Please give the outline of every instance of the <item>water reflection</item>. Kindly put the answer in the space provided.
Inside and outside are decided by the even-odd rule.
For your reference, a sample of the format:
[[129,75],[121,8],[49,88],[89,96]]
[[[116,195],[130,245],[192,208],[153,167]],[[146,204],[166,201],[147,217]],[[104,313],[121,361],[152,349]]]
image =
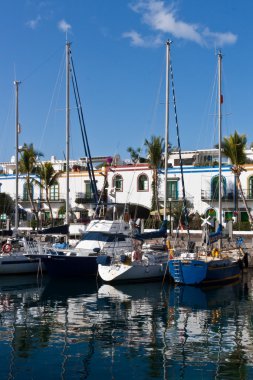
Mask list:
[[252,292],[252,275],[249,271],[240,282],[227,286],[209,289],[203,289],[191,287],[175,287],[168,284],[163,287],[160,283],[137,284],[112,286],[98,283],[94,279],[89,281],[68,279],[51,281],[45,278],[38,284],[36,276],[0,279],[0,379],[45,379],[45,375],[50,379],[177,379],[249,379],[253,377],[252,365],[253,361]]
[[252,373],[252,368],[247,366],[247,360],[251,364],[252,354],[248,346],[251,339],[252,332],[247,310],[251,305],[245,302],[248,298],[248,278],[242,282],[210,289],[203,289],[191,287],[179,287],[171,288],[169,300],[167,326],[165,337],[166,343],[166,357],[170,368],[181,378],[195,377],[197,372],[199,377],[225,379],[249,378],[248,369]]

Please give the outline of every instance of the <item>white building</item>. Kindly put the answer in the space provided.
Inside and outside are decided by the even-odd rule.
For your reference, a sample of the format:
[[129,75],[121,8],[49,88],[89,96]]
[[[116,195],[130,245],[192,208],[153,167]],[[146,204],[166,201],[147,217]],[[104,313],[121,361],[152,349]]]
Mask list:
[[[140,208],[148,213],[151,207],[152,195],[152,182],[153,172],[148,163],[140,164],[123,164],[120,159],[107,161],[108,157],[93,158],[94,168],[94,173],[99,194],[104,204],[108,203],[113,205],[114,203],[131,206],[132,215],[135,209]],[[184,164],[183,168],[186,198],[192,203],[192,212],[197,212],[201,215],[211,211],[212,215],[218,216],[218,182],[217,149],[181,152]],[[85,215],[93,213],[96,206],[93,201],[92,189],[85,159],[70,162],[69,189],[70,208],[73,212],[73,218],[82,220]],[[238,220],[247,221],[247,214],[241,196],[237,190],[234,176],[231,171],[231,166],[226,158],[222,167],[223,217],[223,222],[235,217],[235,210],[239,212]],[[53,211],[54,218],[60,217],[59,212],[64,208],[66,197],[66,162],[59,160],[52,156],[51,161],[56,171],[62,171],[57,184],[50,189],[50,200]],[[167,196],[168,203],[177,202],[182,199],[182,181],[178,153],[174,151],[169,157]],[[15,164],[11,162],[0,163],[2,170],[0,177],[0,192],[9,194],[14,200],[16,190],[15,173]],[[247,164],[241,176],[242,187],[250,209],[253,209],[253,164]],[[28,197],[25,176],[19,175],[19,205],[28,212],[28,220],[32,213],[31,207]],[[39,186],[33,184],[33,197],[37,209],[42,210],[45,216],[49,216],[49,208],[45,201],[45,195]],[[160,169],[159,174],[160,181],[159,198],[162,202],[164,191],[164,170]],[[246,153],[251,159],[253,155],[251,150]]]

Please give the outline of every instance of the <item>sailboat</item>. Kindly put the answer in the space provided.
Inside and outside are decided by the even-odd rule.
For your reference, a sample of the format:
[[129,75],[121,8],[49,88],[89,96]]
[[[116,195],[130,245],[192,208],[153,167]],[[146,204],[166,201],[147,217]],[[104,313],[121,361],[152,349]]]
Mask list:
[[[219,51],[218,58],[218,69],[219,73],[218,92],[218,97],[219,105],[218,110],[219,132],[219,225],[217,231],[210,235],[208,226],[210,223],[208,218],[204,219],[202,225],[205,230],[206,239],[206,245],[202,251],[194,252],[175,252],[174,257],[168,261],[169,272],[175,283],[179,283],[189,285],[207,285],[228,282],[236,280],[240,277],[242,266],[242,260],[241,251],[237,249],[226,250],[222,249],[222,194],[221,189],[222,179],[221,172],[222,168],[221,151],[222,132],[221,125],[221,107],[222,103],[221,86],[221,69],[222,55]],[[212,248],[214,242],[219,242],[219,248]]]
[[[27,251],[22,243],[18,241],[17,236],[14,238],[8,238],[2,248],[0,252],[0,276],[5,275],[28,274],[37,272],[40,261],[39,257],[34,257],[28,258],[26,255]],[[18,217],[19,213],[18,202],[18,163],[19,141],[18,137],[19,133],[19,104],[18,100],[19,90],[20,81],[14,81],[16,97],[16,116],[15,120],[16,140],[16,181],[15,214],[15,228],[12,235],[17,235],[18,231]]]
[[[166,275],[166,271],[168,259],[168,251],[155,251],[151,249],[145,249],[140,243],[139,245],[137,239],[141,239],[141,237],[133,236],[134,242],[134,251],[126,252],[121,256],[116,250],[113,258],[98,257],[98,273],[101,279],[106,282],[110,282],[149,281],[157,279],[161,279]],[[169,96],[169,73],[170,51],[170,46],[171,42],[167,40],[166,45],[166,97],[165,130],[165,178],[164,201],[164,218],[163,223],[159,231],[155,231],[149,235],[143,233],[142,241],[158,237],[163,238],[167,238],[167,209],[166,205],[167,183],[168,148],[168,118]]]
[[[75,248],[61,247],[56,248],[52,246],[44,247],[39,256],[46,270],[47,274],[51,277],[65,277],[96,276],[98,267],[97,260],[97,255],[107,254],[111,254],[115,249],[121,252],[132,249],[131,229],[129,224],[123,220],[111,220],[98,218],[97,212],[100,204],[97,188],[86,131],[83,118],[81,102],[78,89],[73,61],[71,57],[70,43],[67,41],[66,46],[66,138],[66,189],[66,225],[69,226],[69,121],[70,117],[69,112],[70,107],[69,103],[70,71],[72,76],[72,82],[76,99],[79,119],[81,126],[82,137],[86,158],[87,156],[87,167],[89,174],[92,191],[96,207],[95,216],[87,226]],[[32,258],[34,255],[28,255]]]

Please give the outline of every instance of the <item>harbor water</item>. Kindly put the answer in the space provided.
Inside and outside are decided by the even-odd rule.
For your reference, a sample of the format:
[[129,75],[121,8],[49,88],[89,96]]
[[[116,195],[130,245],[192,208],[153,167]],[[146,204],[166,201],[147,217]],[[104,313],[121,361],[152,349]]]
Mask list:
[[26,276],[0,278],[0,379],[27,379],[99,379],[108,380],[189,379],[253,379],[253,270],[244,273],[239,283],[213,288],[198,288],[168,284],[154,283],[119,285],[114,286],[100,283],[95,279],[85,280],[77,279],[51,280],[46,277]]

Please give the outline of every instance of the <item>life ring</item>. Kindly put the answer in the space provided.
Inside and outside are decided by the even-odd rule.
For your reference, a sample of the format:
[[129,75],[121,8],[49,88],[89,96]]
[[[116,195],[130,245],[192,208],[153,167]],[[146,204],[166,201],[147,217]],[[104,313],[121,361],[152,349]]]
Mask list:
[[2,252],[6,253],[10,253],[12,249],[12,245],[9,243],[5,243],[2,247]]

